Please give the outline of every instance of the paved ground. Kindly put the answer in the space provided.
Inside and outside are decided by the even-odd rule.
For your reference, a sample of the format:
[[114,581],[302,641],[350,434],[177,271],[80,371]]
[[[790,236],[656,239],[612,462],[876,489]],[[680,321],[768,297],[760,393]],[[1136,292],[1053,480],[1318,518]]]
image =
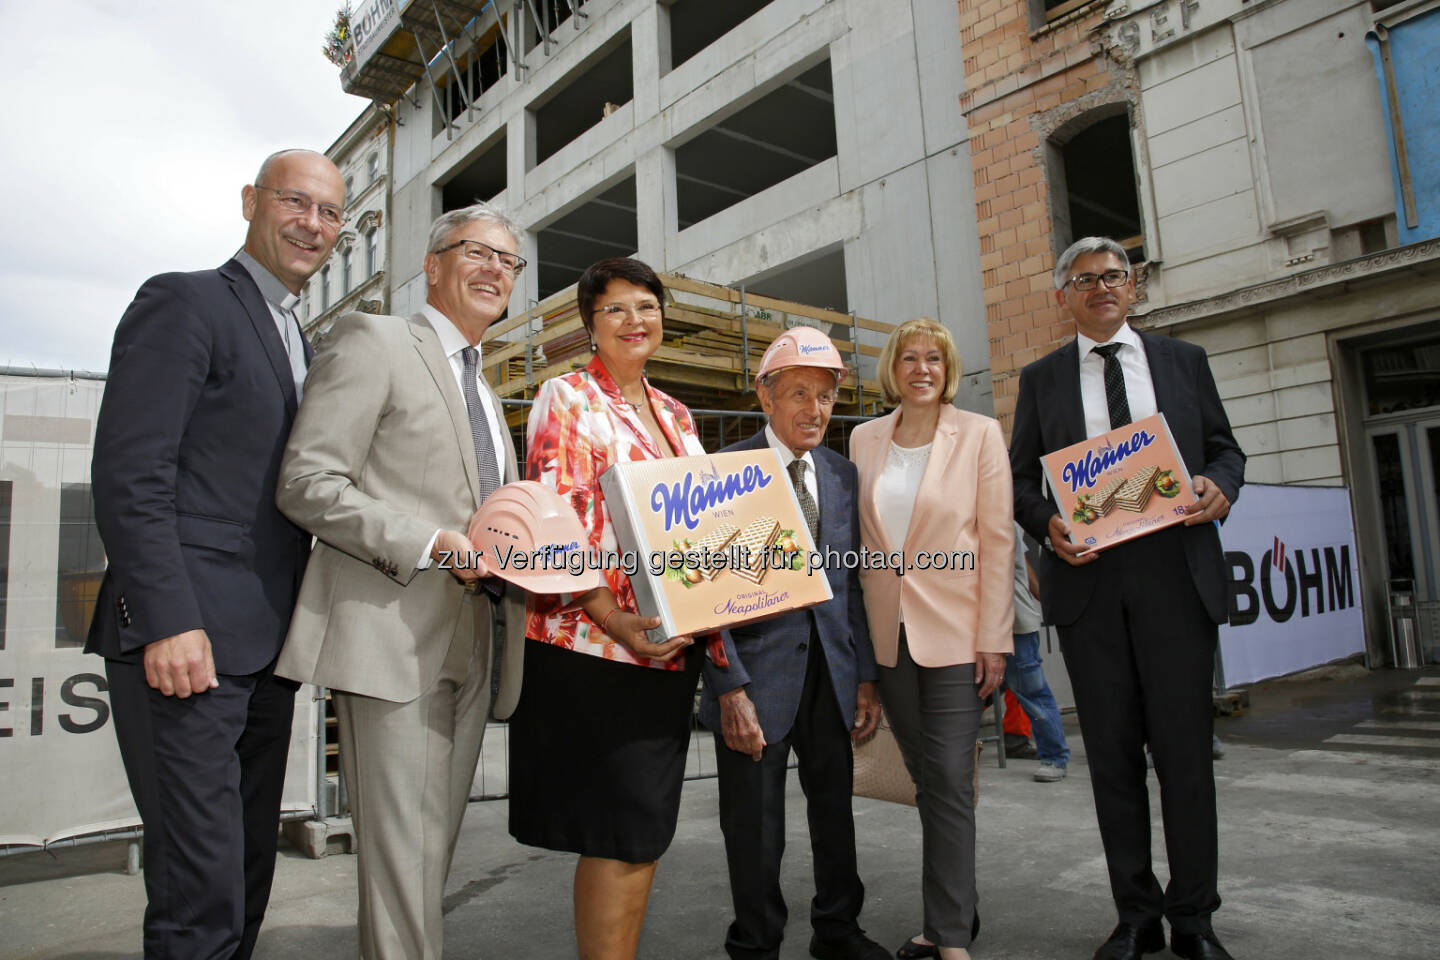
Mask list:
[[[1307,960],[1336,957],[1417,960],[1438,955],[1440,888],[1440,670],[1367,672],[1351,665],[1256,687],[1248,715],[1217,721],[1229,752],[1217,765],[1221,818],[1221,892],[1225,902],[1215,926],[1239,960]],[[1035,761],[1014,761],[1002,772],[988,749],[981,773],[979,872],[984,929],[974,951],[975,958],[1087,958],[1114,923],[1078,732],[1068,723],[1076,753],[1068,780],[1051,786],[1030,781]],[[507,835],[505,801],[471,804],[447,897],[447,957],[560,958],[575,956],[568,895],[573,858],[518,846]],[[0,957],[114,960],[138,956],[142,881],[124,873],[125,845],[109,845],[0,858]],[[730,910],[713,779],[687,783],[678,836],[660,868],[641,947],[645,959],[718,958]],[[340,854],[313,861],[290,850],[281,855],[272,906],[256,955],[259,960],[354,958],[354,858]],[[855,805],[862,873],[870,890],[862,922],[881,943],[896,946],[919,925],[918,829],[913,809],[860,799]],[[782,957],[806,958],[810,858],[798,786],[792,786],[789,846],[784,877],[793,912]],[[1156,850],[1163,882],[1163,846],[1157,829]]]

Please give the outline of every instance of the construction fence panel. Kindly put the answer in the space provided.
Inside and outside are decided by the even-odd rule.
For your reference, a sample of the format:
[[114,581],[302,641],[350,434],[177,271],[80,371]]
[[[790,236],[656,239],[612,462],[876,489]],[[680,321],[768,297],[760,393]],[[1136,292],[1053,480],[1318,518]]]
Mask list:
[[[0,846],[36,846],[86,835],[131,829],[139,824],[114,735],[103,661],[82,651],[106,561],[95,523],[90,485],[91,451],[104,380],[90,376],[0,374],[0,771]],[[320,746],[314,693],[308,686],[298,693],[282,810],[313,812],[317,801],[316,768]]]

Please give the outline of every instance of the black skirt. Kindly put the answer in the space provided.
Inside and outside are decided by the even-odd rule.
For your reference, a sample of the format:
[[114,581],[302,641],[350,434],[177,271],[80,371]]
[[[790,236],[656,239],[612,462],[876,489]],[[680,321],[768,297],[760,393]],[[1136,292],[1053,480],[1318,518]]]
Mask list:
[[670,844],[676,828],[696,687],[705,644],[697,642],[685,651],[685,670],[663,670],[610,660],[527,639],[521,699],[509,723],[509,832],[522,844],[633,863],[657,861]]

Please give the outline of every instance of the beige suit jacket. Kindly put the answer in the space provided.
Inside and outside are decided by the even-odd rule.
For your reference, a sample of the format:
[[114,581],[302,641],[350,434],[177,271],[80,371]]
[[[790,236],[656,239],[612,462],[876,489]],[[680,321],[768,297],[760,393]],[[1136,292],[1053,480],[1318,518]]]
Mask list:
[[[879,516],[877,485],[899,418],[899,410],[855,428],[851,437],[851,457],[860,471],[859,509],[861,542],[868,551],[901,551],[908,566],[901,577],[887,567],[861,568],[860,578],[876,663],[895,667],[902,610],[910,656],[920,666],[934,667],[975,662],[977,652],[1013,653],[1013,584],[1014,544],[1011,474],[1005,442],[995,419],[943,405],[904,543],[892,543]],[[975,563],[967,570],[949,562],[953,551],[972,553]],[[947,569],[936,569],[925,553],[945,552]]]
[[[290,678],[394,702],[414,700],[436,680],[452,641],[490,640],[495,605],[486,591],[469,592],[444,568],[415,568],[437,528],[464,531],[480,500],[475,451],[465,403],[435,331],[422,314],[407,318],[353,313],[339,319],[319,347],[306,379],[305,396],[283,456],[276,502],[285,516],[317,537],[276,673]],[[512,712],[519,696],[524,636],[524,594],[512,587],[506,590],[503,673],[493,713],[502,720]],[[505,431],[504,481],[519,479],[510,433]]]

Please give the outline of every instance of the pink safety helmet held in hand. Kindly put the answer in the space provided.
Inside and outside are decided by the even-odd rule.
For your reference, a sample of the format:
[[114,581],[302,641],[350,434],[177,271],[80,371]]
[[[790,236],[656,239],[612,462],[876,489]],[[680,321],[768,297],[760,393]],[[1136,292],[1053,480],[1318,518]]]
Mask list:
[[533,481],[516,481],[501,486],[487,498],[470,522],[467,536],[475,550],[481,553],[489,572],[533,593],[581,593],[602,585],[602,575],[591,560],[586,532],[568,501],[546,485]]
[[768,374],[790,366],[808,366],[826,368],[836,371],[838,383],[843,381],[848,371],[837,348],[823,332],[816,328],[808,326],[796,326],[777,336],[764,353],[754,381],[758,389],[761,378]]

